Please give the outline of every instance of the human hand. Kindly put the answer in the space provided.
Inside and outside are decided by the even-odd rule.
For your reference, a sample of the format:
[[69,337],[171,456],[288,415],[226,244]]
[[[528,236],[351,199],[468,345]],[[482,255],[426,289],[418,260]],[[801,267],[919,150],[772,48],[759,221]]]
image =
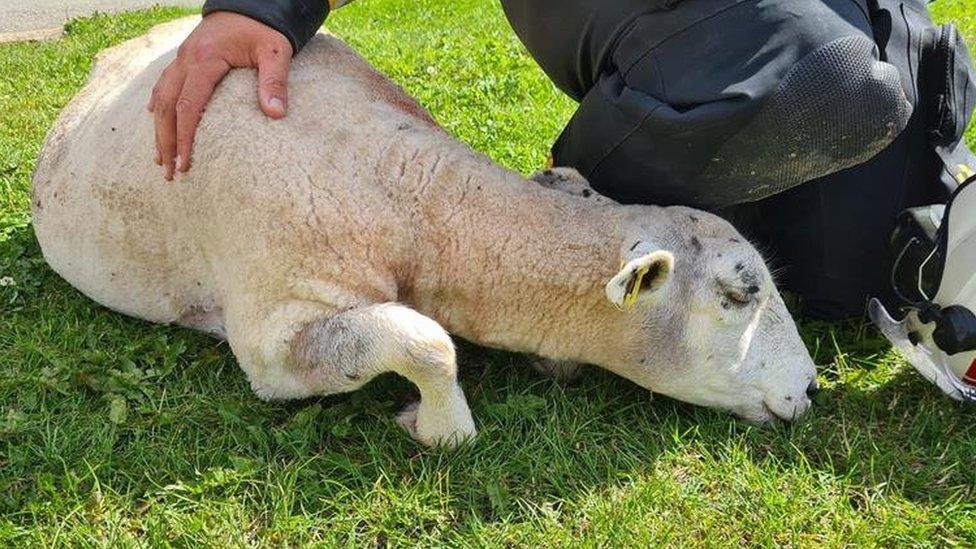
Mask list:
[[283,34],[252,18],[235,13],[218,11],[207,15],[179,47],[176,58],[164,70],[154,86],[147,108],[154,116],[156,156],[154,161],[162,167],[165,180],[172,180],[176,171],[185,172],[189,169],[196,130],[208,102],[215,88],[231,68],[258,68],[258,96],[260,109],[273,120],[285,117],[287,106],[287,77],[293,50],[290,42]]

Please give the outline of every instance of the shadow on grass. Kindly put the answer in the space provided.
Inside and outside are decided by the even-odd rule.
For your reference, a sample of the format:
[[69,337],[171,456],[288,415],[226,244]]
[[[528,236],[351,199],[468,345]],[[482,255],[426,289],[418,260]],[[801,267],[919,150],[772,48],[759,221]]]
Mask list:
[[[10,512],[72,497],[84,499],[93,486],[116,495],[135,509],[237,494],[261,506],[284,497],[287,512],[302,512],[336,521],[357,502],[414,499],[419,507],[449,505],[456,521],[530,520],[542,505],[569,501],[689,462],[703,464],[700,470],[748,463],[771,473],[809,473],[809,483],[825,475],[851,488],[851,506],[863,505],[862,489],[878,488],[924,504],[969,495],[975,477],[967,465],[976,451],[976,409],[946,400],[910,370],[885,367],[884,347],[854,328],[834,334],[837,349],[861,349],[840,362],[883,365],[873,370],[854,366],[827,370],[828,387],[817,397],[814,411],[798,424],[758,428],[719,413],[660,398],[606,372],[590,367],[578,383],[562,387],[531,372],[522,357],[461,343],[462,383],[481,432],[477,442],[453,452],[421,449],[402,432],[391,418],[414,390],[405,380],[387,376],[352,394],[287,403],[265,403],[254,398],[226,345],[184,329],[151,325],[103,310],[70,288],[43,263],[31,229],[25,226],[0,243],[0,276],[10,276],[16,284],[0,287],[0,402],[4,407],[0,425],[2,507]],[[423,529],[432,518],[419,514],[387,526]]]

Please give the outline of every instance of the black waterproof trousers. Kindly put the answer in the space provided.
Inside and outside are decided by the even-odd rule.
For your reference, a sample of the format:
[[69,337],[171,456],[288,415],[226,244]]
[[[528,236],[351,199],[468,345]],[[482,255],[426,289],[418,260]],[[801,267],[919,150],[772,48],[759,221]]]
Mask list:
[[895,67],[879,60],[866,7],[855,0],[503,0],[503,6],[515,30],[550,78],[565,92],[581,102],[578,110],[552,149],[556,164],[576,167],[598,191],[623,202],[687,205],[711,209],[759,200],[815,178],[868,160],[894,139],[912,114]]

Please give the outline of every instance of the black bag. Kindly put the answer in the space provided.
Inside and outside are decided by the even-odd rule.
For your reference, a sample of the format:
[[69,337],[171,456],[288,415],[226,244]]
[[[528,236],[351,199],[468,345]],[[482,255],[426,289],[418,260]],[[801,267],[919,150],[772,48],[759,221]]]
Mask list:
[[898,67],[906,94],[915,109],[905,129],[887,148],[867,162],[807,183],[755,204],[751,213],[754,221],[747,230],[771,251],[774,265],[783,268],[779,283],[801,297],[801,313],[822,318],[836,318],[863,314],[867,297],[876,296],[890,304],[898,304],[891,292],[890,280],[893,257],[887,243],[899,213],[910,207],[945,202],[952,191],[976,169],[976,159],[962,138],[976,102],[976,72],[965,44],[953,24],[933,25],[924,0],[874,0],[869,2],[874,35],[883,60]]

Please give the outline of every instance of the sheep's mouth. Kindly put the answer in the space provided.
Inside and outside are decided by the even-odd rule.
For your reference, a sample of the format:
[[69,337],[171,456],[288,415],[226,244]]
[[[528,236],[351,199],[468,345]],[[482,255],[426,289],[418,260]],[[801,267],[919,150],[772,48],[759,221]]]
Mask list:
[[794,413],[792,417],[787,418],[778,414],[770,407],[764,402],[762,404],[762,408],[767,417],[767,421],[778,420],[786,423],[790,423],[796,420],[796,409],[794,406]]

